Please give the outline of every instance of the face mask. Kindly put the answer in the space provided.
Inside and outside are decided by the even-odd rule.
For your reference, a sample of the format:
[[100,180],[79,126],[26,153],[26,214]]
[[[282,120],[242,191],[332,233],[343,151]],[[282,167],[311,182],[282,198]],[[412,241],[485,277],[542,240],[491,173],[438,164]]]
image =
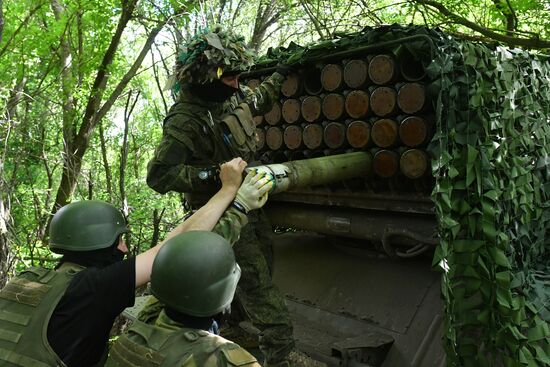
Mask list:
[[123,260],[125,256],[125,253],[120,250],[119,249],[115,247],[112,255],[113,263],[118,262]]
[[202,84],[195,84],[191,85],[190,89],[192,93],[196,95],[200,98],[207,101],[216,102],[223,102],[229,98],[239,90],[225,84],[221,80],[217,79],[210,83]]
[[117,244],[116,244],[108,248],[97,250],[81,252],[77,252],[69,251],[65,252],[62,260],[60,264],[64,262],[70,262],[78,264],[85,267],[93,267],[102,268],[123,260],[125,253],[121,251],[117,248]]

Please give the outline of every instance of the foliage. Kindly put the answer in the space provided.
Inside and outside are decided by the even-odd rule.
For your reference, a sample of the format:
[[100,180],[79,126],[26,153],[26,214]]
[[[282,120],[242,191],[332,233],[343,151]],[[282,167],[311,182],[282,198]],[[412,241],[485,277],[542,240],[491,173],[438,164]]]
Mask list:
[[242,36],[238,36],[217,26],[212,31],[206,30],[201,31],[186,43],[185,47],[178,56],[176,70],[178,83],[203,84],[220,78],[223,74],[228,72],[243,71],[249,69],[253,62],[253,53],[247,47]]
[[[4,30],[3,42],[0,46],[0,77],[9,89],[0,103],[5,119],[0,120],[0,138],[7,146],[0,159],[2,180],[9,183],[9,191],[3,191],[2,200],[11,207],[8,242],[12,254],[18,259],[16,268],[31,265],[51,264],[51,257],[43,243],[64,160],[66,147],[79,128],[95,77],[114,33],[121,11],[121,5],[116,1],[70,1],[60,4],[62,11],[55,12],[53,4],[57,1],[10,1],[5,4],[4,13],[7,21]],[[164,213],[163,222],[167,218],[171,222],[182,215],[171,203],[178,203],[178,198],[171,196],[162,197],[149,190],[144,183],[147,161],[160,134],[160,123],[164,111],[159,112],[158,105],[152,103],[146,105],[130,123],[137,128],[139,121],[148,121],[147,125],[131,131],[133,137],[128,164],[133,175],[125,174],[126,166],[121,170],[126,176],[126,197],[131,203],[152,202],[151,206],[132,206],[136,215],[150,220],[143,230],[136,232],[140,237],[135,247],[148,248],[151,244],[153,210],[161,212],[164,205],[172,208]],[[116,171],[107,184],[98,135],[92,135],[91,150],[84,163],[73,200],[88,198],[101,198],[122,205],[120,194],[112,196],[106,191],[106,185],[117,187],[116,183],[120,178],[120,149],[122,142],[120,113],[114,112],[104,124],[108,142],[106,155]],[[123,37],[121,45],[123,51],[116,54],[108,70],[110,79],[106,86],[107,93],[111,93],[140,50],[135,47],[145,40],[147,29],[157,24],[158,8],[171,9],[169,4],[156,8],[148,3],[137,9],[135,14],[142,15],[131,25],[133,33]],[[142,94],[154,101],[159,95],[151,92],[149,73],[130,87],[148,90]],[[115,103],[115,110],[122,111],[125,103]],[[151,130],[157,135],[149,136],[141,131]],[[64,47],[70,51],[63,60]]]

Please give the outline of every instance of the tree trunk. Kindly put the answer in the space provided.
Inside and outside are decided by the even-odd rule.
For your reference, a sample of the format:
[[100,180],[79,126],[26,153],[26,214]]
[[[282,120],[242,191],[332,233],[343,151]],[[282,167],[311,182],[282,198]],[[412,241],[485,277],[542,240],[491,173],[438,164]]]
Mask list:
[[[74,92],[73,71],[70,42],[66,33],[64,32],[60,40],[60,44],[58,53],[60,66],[61,66],[61,86],[63,102],[62,108],[63,131],[65,154],[66,156],[71,154],[69,149],[70,149],[75,134],[73,125],[75,118],[73,90]],[[56,21],[60,21],[62,18],[65,10],[57,0],[52,0],[51,5]]]
[[102,155],[103,165],[106,177],[106,186],[108,197],[108,201],[111,202],[113,194],[112,186],[111,181],[112,183],[112,174],[107,155],[107,148],[106,144],[104,131],[102,121],[99,124],[99,134],[101,151]]
[[67,204],[76,187],[78,177],[81,169],[83,157],[88,147],[92,132],[98,121],[97,113],[109,77],[107,70],[114,58],[122,36],[122,34],[128,23],[135,8],[137,0],[133,0],[124,3],[122,11],[117,28],[109,46],[105,53],[94,82],[78,134],[70,133],[75,137],[66,143],[66,150],[64,165],[60,185],[58,189],[54,206],[52,210],[52,214],[56,212],[59,208]]
[[62,206],[68,203],[70,198],[76,186],[78,176],[80,172],[83,157],[88,147],[89,142],[94,129],[97,124],[108,112],[133,77],[134,77],[150,49],[155,38],[166,23],[168,19],[161,23],[151,31],[139,55],[131,67],[118,84],[103,106],[99,107],[100,102],[106,86],[108,76],[105,71],[112,62],[121,34],[129,19],[128,15],[124,16],[124,11],[121,17],[121,22],[126,22],[122,25],[119,23],[117,31],[106,53],[95,82],[92,91],[80,129],[70,150],[72,157],[69,156],[63,170],[62,178],[53,209],[53,213]]
[[[9,209],[9,204],[6,205],[4,202],[5,198],[2,196],[0,196],[0,289],[4,286],[7,280],[9,271],[10,263],[9,259],[10,255],[9,247],[8,232],[8,226],[11,219]],[[1,177],[2,182],[0,182],[0,188],[4,193],[4,181]],[[0,175],[2,175],[1,171]]]
[[27,81],[27,77],[23,75],[17,82],[14,88],[10,92],[10,96],[7,103],[6,107],[6,111],[5,116],[7,121],[11,123],[11,122],[15,117],[16,113],[16,109],[18,105],[21,101],[23,97],[23,92],[25,88]]
[[2,39],[4,26],[3,5],[3,0],[0,0],[0,44],[2,43]]
[[164,207],[160,214],[159,215],[158,209],[155,208],[153,211],[153,233],[150,248],[154,247],[158,244],[160,236],[160,225],[165,209]]
[[[15,86],[11,91],[5,109],[2,114],[5,119],[3,124],[0,124],[1,129],[0,132],[0,140],[3,144],[0,159],[0,288],[4,286],[7,280],[11,265],[10,239],[11,215],[11,193],[12,189],[9,183],[9,180],[5,178],[4,163],[6,160],[9,143],[12,132],[13,121],[17,119],[17,108],[23,97],[23,92],[27,83],[27,79],[24,74],[17,82]],[[14,167],[18,164],[14,163]]]
[[[132,102],[132,91],[129,91],[124,113],[124,122],[123,143],[121,147],[120,156],[119,179],[119,186],[122,211],[127,219],[129,216],[129,207],[125,187],[125,176],[128,154],[128,142],[129,120],[137,102],[139,100],[140,92],[138,92]],[[128,248],[131,248],[131,238],[129,234],[126,237],[126,243]]]

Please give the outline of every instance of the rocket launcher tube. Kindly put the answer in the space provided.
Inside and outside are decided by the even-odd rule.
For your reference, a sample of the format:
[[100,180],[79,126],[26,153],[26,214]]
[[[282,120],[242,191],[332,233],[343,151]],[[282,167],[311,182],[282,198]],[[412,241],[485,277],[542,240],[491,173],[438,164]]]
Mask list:
[[358,177],[364,177],[370,175],[372,170],[372,155],[368,152],[355,152],[343,154],[274,164],[264,165],[247,168],[247,170],[253,169],[259,172],[264,172],[273,178],[274,184],[270,194],[282,192],[295,188],[327,184]]

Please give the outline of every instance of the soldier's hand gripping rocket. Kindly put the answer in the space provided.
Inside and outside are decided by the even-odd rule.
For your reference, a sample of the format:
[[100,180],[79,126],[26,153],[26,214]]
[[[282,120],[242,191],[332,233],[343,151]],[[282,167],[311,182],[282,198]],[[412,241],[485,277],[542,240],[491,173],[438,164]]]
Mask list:
[[220,171],[219,178],[222,183],[222,187],[232,190],[235,192],[240,188],[242,181],[242,173],[247,165],[246,161],[239,157],[225,163],[220,166]]
[[235,199],[235,203],[237,207],[241,206],[247,214],[251,210],[261,208],[267,201],[269,192],[273,187],[274,183],[272,177],[264,172],[259,172],[251,168],[238,191]]

